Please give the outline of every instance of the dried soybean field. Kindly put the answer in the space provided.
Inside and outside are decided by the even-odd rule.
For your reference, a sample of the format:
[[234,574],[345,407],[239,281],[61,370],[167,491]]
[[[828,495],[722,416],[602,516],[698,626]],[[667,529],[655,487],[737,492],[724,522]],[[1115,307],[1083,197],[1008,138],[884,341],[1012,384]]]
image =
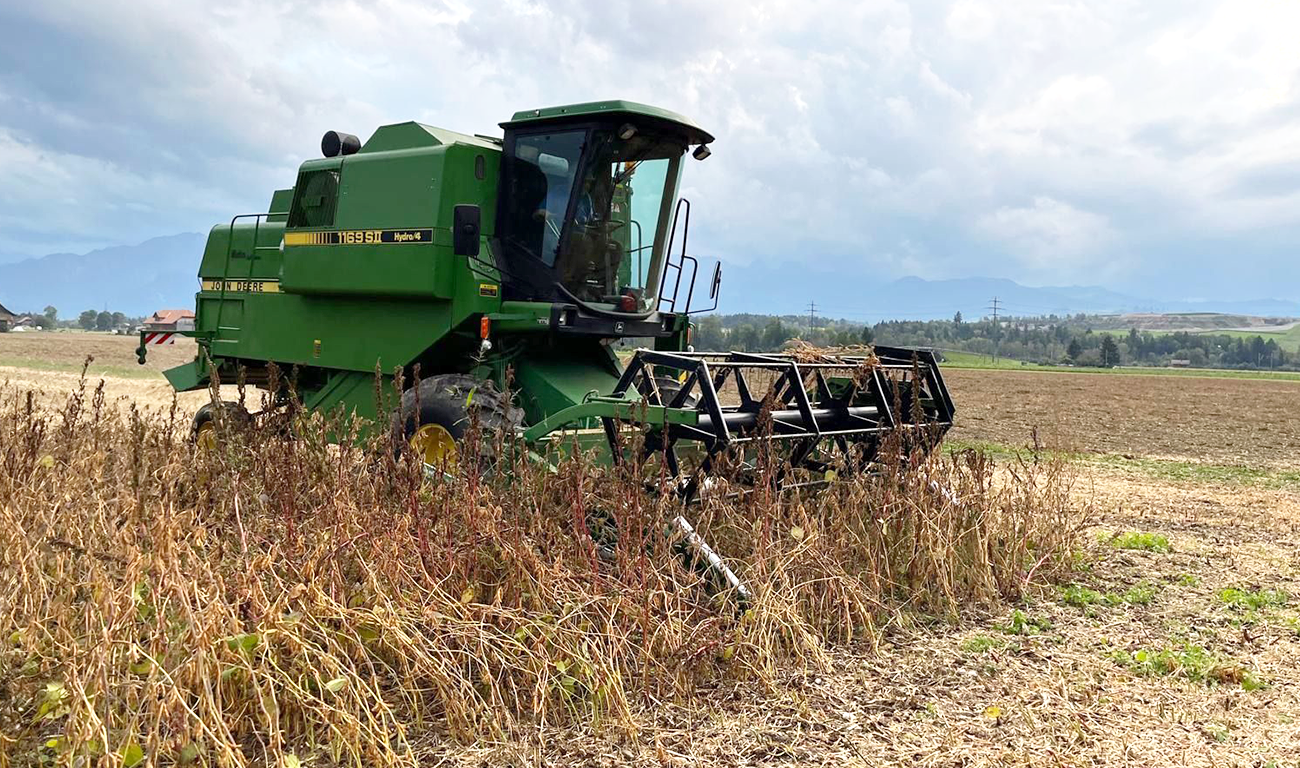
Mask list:
[[[985,449],[1013,474],[1051,454],[1065,460],[1074,476],[1070,500],[1090,524],[1070,576],[1002,605],[933,616],[900,614],[869,641],[827,645],[823,664],[788,664],[761,683],[723,676],[687,693],[642,699],[627,723],[547,725],[504,738],[426,743],[427,765],[764,765],[1233,766],[1300,765],[1300,520],[1300,382],[1187,376],[1129,376],[952,369],[945,372],[959,412],[950,450]],[[86,334],[0,334],[0,383],[41,390],[55,403],[74,385],[84,356],[93,354],[108,397],[160,410],[173,400],[158,371],[193,354],[187,343],[151,353],[149,367],[135,366],[133,338]],[[207,395],[195,392],[180,399],[183,410],[195,409]]]

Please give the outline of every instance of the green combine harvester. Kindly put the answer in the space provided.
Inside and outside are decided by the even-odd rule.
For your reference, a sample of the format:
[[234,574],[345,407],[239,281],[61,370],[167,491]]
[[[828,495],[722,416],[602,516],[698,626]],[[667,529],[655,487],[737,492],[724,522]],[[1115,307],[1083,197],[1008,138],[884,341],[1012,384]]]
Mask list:
[[[268,213],[240,215],[211,231],[200,266],[194,331],[200,352],[193,362],[165,371],[177,392],[204,389],[215,370],[220,380],[269,387],[272,367],[291,373],[297,398],[308,411],[350,411],[394,436],[428,465],[447,467],[476,407],[482,425],[513,430],[539,455],[573,445],[599,448],[611,462],[626,459],[625,433],[638,430],[647,456],[659,455],[684,498],[694,498],[711,469],[724,455],[743,456],[758,439],[781,445],[791,481],[822,481],[851,455],[854,466],[869,466],[884,436],[903,428],[938,436],[952,423],[953,407],[932,353],[882,347],[852,357],[693,353],[689,315],[716,308],[722,270],[716,265],[707,280],[708,305],[694,301],[700,263],[687,252],[691,204],[677,195],[684,164],[709,157],[712,136],[689,119],[665,110],[622,100],[522,111],[503,124],[504,137],[471,136],[413,122],[380,127],[363,145],[354,135],[330,131],[322,140],[322,157],[302,162],[294,187],[274,192]],[[409,384],[418,365],[420,380],[395,403],[376,403],[376,374],[391,392],[399,368]],[[208,438],[215,423],[213,406],[196,416],[195,433]],[[622,339],[645,340],[624,363],[614,350]],[[289,405],[290,393],[282,385],[273,402]]]

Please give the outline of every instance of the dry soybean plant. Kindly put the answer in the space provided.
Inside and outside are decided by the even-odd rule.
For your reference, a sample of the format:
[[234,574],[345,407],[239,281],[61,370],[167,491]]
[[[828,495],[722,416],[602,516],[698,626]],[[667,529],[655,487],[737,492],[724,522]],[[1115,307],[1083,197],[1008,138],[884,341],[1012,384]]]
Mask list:
[[[1070,475],[1060,463],[1025,461],[999,468],[977,452],[915,459],[894,450],[877,475],[838,481],[817,497],[779,494],[766,481],[744,494],[707,493],[693,513],[700,531],[733,561],[754,593],[750,610],[740,613],[675,555],[663,523],[674,514],[674,496],[646,492],[643,474],[605,468],[580,456],[549,467],[489,435],[499,459],[489,472],[475,465],[435,478],[344,420],[302,415],[269,429],[219,418],[219,446],[205,452],[191,443],[188,420],[176,411],[144,412],[83,383],[58,409],[44,409],[30,392],[0,387],[0,611],[5,645],[0,660],[0,765],[296,765],[306,760],[351,765],[413,765],[446,740],[503,739],[525,726],[584,722],[598,728],[631,728],[650,701],[691,696],[696,685],[726,676],[772,681],[783,665],[825,665],[827,644],[873,639],[877,626],[902,613],[954,614],[964,606],[1011,598],[1067,568],[1081,521],[1069,499]],[[604,544],[594,526],[611,519],[620,535]]]

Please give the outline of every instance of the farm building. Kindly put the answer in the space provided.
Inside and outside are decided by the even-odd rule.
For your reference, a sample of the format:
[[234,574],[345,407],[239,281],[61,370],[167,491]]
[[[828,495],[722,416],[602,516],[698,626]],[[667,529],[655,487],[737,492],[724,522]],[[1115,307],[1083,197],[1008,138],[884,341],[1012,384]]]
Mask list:
[[144,320],[143,329],[147,331],[182,331],[194,329],[194,311],[183,309],[166,309],[157,311]]
[[20,316],[13,313],[0,304],[0,332],[6,332],[15,326],[20,318]]

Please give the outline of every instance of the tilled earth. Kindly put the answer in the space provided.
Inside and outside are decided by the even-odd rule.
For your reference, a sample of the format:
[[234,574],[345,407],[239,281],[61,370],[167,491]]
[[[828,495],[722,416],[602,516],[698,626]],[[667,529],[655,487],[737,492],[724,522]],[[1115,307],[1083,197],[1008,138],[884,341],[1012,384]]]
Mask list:
[[944,372],[958,409],[958,424],[952,435],[957,439],[1020,446],[1032,444],[1035,429],[1043,446],[1071,451],[1115,454],[1276,468],[1300,468],[1300,385],[1298,381],[1175,376],[1034,372],[1030,371],[949,369]]

